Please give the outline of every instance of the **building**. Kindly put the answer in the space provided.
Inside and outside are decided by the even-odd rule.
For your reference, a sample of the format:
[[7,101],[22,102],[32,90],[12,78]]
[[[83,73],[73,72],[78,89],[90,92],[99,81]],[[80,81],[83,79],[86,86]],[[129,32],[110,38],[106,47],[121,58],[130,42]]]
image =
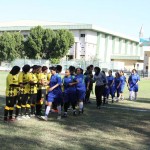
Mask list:
[[75,38],[75,42],[71,49],[70,50],[67,56],[68,59],[79,60],[94,60],[98,61],[103,64],[103,68],[108,68],[108,63],[110,68],[111,64],[114,69],[121,69],[130,70],[134,68],[141,70],[143,69],[143,65],[144,55],[143,47],[139,46],[139,42],[138,39],[135,39],[125,35],[109,31],[96,26],[91,24],[77,24],[69,23],[47,22],[25,21],[18,21],[16,22],[6,22],[0,23],[0,31],[1,33],[5,31],[13,32],[16,31],[21,32],[24,36],[25,37],[30,33],[30,29],[38,25],[42,26],[44,28],[49,28],[54,30],[63,29],[67,29],[73,32]]

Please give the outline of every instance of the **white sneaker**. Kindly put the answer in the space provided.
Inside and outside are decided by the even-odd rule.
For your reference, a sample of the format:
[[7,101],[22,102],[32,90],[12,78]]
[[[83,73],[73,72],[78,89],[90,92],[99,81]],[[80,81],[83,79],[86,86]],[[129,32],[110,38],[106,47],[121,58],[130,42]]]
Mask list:
[[40,118],[45,121],[48,121],[48,117],[46,116],[41,116]]
[[20,119],[27,119],[25,115],[24,115],[20,117],[22,118]]
[[26,119],[30,119],[30,116],[28,115],[26,115]]
[[15,118],[17,119],[15,120],[19,121],[24,120],[19,116]]
[[31,114],[33,115],[30,115],[30,117],[35,117],[35,114]]

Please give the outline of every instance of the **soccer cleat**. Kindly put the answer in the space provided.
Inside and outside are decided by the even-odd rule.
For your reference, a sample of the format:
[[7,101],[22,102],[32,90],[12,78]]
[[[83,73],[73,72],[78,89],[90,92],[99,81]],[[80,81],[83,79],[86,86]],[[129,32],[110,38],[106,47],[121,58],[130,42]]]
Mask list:
[[48,117],[46,116],[40,116],[40,120],[41,119],[45,121],[48,121]]

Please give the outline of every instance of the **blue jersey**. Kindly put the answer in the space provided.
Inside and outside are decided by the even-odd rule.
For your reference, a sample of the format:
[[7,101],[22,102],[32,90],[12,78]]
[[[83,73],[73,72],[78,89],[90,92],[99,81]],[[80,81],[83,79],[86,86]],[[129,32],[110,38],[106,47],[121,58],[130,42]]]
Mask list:
[[120,78],[121,86],[125,86],[126,78],[125,76],[120,76]]
[[76,91],[76,86],[75,85],[71,86],[68,84],[71,83],[75,82],[74,78],[75,80],[75,77],[73,76],[66,77],[66,75],[63,80],[64,90],[65,93],[71,93]]
[[[107,76],[108,86],[109,86],[114,82],[114,78],[111,74],[111,76]],[[113,85],[114,85],[114,84],[113,83]]]
[[75,80],[79,82],[78,83],[76,86],[77,90],[86,91],[85,78],[86,77],[82,74],[78,75],[76,75]]
[[120,77],[116,78],[116,76],[114,82],[115,80],[115,87],[117,87],[120,83]]
[[50,87],[50,88],[56,85],[57,84],[59,84],[59,86],[55,88],[52,92],[55,93],[61,93],[62,91],[61,87],[62,83],[62,80],[60,75],[58,74],[54,74],[56,75],[52,75],[50,81],[49,85]]
[[130,86],[132,86],[136,85],[137,82],[140,81],[140,78],[138,74],[131,74],[129,77],[128,81]]

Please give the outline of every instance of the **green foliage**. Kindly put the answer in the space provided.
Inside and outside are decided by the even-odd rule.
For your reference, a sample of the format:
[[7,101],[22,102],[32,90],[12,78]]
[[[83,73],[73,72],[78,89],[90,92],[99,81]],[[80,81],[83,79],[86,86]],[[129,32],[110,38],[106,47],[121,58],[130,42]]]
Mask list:
[[[50,29],[44,29],[40,26],[38,26],[36,27],[31,29],[30,34],[24,42],[24,36],[20,34],[20,32],[11,33],[7,32],[4,32],[0,37],[0,61],[4,61],[7,60],[11,61],[15,59],[16,58],[24,58],[24,56],[26,56],[31,59],[48,59],[53,62],[59,62],[60,59],[66,55],[67,55],[68,51],[74,43],[74,37],[72,33],[70,31],[66,30],[62,30],[54,31]],[[24,54],[23,52],[24,50]]]
[[16,58],[20,58],[21,56],[21,52],[23,49],[23,36],[19,33],[14,33],[4,32],[0,37],[0,61],[11,61],[15,59]]
[[25,47],[26,55],[30,58],[36,59],[39,58],[48,59],[52,61],[56,59],[58,59],[58,60],[63,57],[68,53],[68,51],[74,43],[74,37],[72,33],[70,31],[66,30],[62,30],[54,31],[50,29],[43,29],[42,27],[38,26],[39,27],[32,28],[30,34],[27,39],[25,43]]
[[68,51],[74,43],[74,39],[73,35],[70,31],[66,30],[60,30],[56,31],[56,38],[54,40],[52,47],[51,57],[53,58],[57,58],[59,59],[65,56],[66,54],[67,56]]
[[50,60],[52,64],[59,64],[60,63],[60,59],[55,58],[51,58]]
[[43,49],[43,41],[42,41],[44,34],[44,29],[42,27],[38,26],[36,27],[31,29],[31,30],[30,34],[25,42],[25,51],[26,55],[30,58],[36,59],[41,58],[41,53]]

